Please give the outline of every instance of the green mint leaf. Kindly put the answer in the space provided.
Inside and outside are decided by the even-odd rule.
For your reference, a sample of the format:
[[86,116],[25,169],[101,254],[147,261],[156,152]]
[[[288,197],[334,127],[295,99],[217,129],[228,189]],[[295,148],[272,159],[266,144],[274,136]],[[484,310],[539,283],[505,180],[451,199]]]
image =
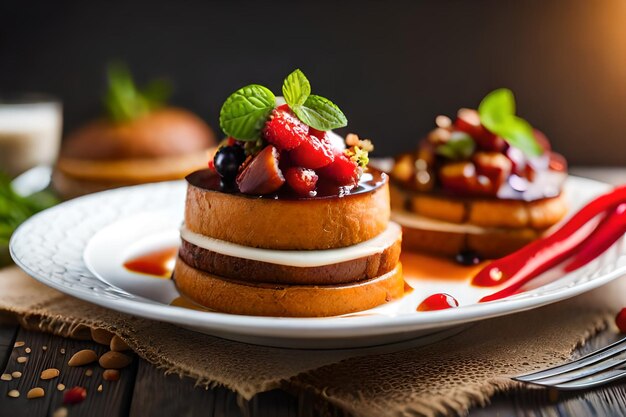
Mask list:
[[348,120],[338,107],[329,100],[323,97],[315,95],[310,95],[302,106],[296,107],[292,109],[299,119],[304,123],[318,130],[325,131],[346,126]]
[[481,102],[478,109],[480,120],[482,125],[491,132],[503,138],[510,145],[519,149],[528,156],[538,156],[542,154],[543,150],[537,141],[534,135],[532,126],[525,120],[515,115],[516,107],[513,93],[509,89],[501,88],[489,93]]
[[311,87],[308,80],[301,70],[297,69],[285,78],[282,88],[283,95],[288,105],[292,108],[303,105],[311,93]]
[[544,151],[543,149],[536,140],[532,126],[525,120],[516,116],[511,116],[497,126],[497,130],[492,130],[492,132],[505,139],[510,145],[519,149],[525,154],[529,156],[538,156],[542,155]]
[[515,102],[513,93],[508,89],[502,88],[493,91],[486,96],[481,102],[478,109],[479,116],[482,124],[489,130],[503,122],[509,117],[515,114]]
[[473,153],[475,149],[475,143],[471,136],[463,132],[454,131],[447,142],[436,147],[435,149],[435,153],[451,160],[461,160],[468,159]]
[[261,130],[269,115],[275,105],[275,95],[268,89],[260,85],[252,84],[238,90],[227,98],[221,109],[219,119],[221,128],[226,134],[239,140],[248,141],[254,141],[260,138]]

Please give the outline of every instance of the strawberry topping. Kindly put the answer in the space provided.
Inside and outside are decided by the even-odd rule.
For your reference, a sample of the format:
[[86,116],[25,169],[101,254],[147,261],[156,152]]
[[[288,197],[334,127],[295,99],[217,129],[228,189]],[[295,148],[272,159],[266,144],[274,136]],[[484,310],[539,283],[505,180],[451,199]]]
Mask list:
[[294,149],[290,153],[290,157],[294,165],[312,169],[317,169],[325,166],[333,162],[334,158],[332,144],[327,138],[321,139],[315,136],[309,135],[307,139],[300,144],[301,145]]
[[359,180],[361,172],[358,166],[358,164],[341,151],[336,151],[333,162],[317,171],[320,176],[338,185],[347,186],[353,186],[357,184]]
[[280,150],[290,150],[295,148],[308,139],[308,126],[301,122],[289,108],[286,104],[275,108],[270,118],[266,123],[263,130],[263,134],[266,140]]
[[288,185],[298,194],[304,196],[315,196],[315,190],[318,179],[317,174],[313,170],[300,167],[291,167],[285,171],[284,175]]

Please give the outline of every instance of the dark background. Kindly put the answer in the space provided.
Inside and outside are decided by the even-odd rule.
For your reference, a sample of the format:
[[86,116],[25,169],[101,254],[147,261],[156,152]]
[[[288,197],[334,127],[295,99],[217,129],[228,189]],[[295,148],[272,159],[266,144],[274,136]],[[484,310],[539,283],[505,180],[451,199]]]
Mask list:
[[473,107],[489,90],[506,85],[516,93],[519,114],[547,133],[554,145],[574,164],[626,165],[626,0],[524,1],[295,1],[273,2],[249,1],[182,1],[158,0],[138,2],[49,1],[43,2],[0,0],[0,93],[34,91],[54,94],[64,101],[66,131],[99,114],[106,63],[114,59],[126,60],[140,83],[158,76],[168,76],[176,85],[171,103],[189,108],[216,127],[219,108],[229,93],[250,82],[262,83],[278,93],[283,77],[298,66],[309,76],[315,93],[332,98],[348,116],[350,130],[375,140],[378,155],[389,155],[414,146],[418,138],[430,129],[437,114],[453,115],[459,107]]

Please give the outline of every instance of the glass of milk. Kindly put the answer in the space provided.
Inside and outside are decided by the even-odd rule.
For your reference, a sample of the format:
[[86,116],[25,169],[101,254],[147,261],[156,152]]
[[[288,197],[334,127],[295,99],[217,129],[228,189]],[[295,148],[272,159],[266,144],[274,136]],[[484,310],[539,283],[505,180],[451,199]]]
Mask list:
[[0,171],[14,177],[37,165],[52,165],[55,161],[59,150],[62,125],[62,106],[60,102],[51,97],[39,95],[24,95],[12,97],[4,97],[0,96]]

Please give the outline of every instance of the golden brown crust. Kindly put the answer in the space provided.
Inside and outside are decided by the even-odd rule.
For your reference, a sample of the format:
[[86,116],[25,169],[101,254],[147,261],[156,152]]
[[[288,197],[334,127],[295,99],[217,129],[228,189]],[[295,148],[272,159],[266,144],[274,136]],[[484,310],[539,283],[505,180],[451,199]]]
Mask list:
[[60,157],[52,174],[52,186],[62,199],[68,199],[92,193],[125,186],[154,182],[182,179],[191,172],[206,166],[211,150],[204,150],[187,155],[147,159],[106,161],[98,161],[78,160]]
[[409,228],[403,226],[403,250],[433,253],[437,255],[452,256],[464,251],[473,251],[483,258],[488,259],[500,258],[517,250],[541,236],[545,232],[529,228],[515,229],[495,229],[489,230],[484,233],[467,233]]
[[210,309],[228,313],[263,316],[298,317],[320,317],[340,315],[369,309],[401,297],[404,292],[404,283],[401,264],[397,264],[395,268],[386,274],[373,279],[351,284],[329,286],[265,284],[254,284],[230,280],[206,273],[191,267],[179,258],[176,263],[174,274],[175,283],[181,294],[195,302]]
[[[539,230],[547,228],[555,224],[567,214],[567,202],[563,193],[555,197],[546,198],[530,202],[514,200],[506,200],[475,198],[456,198],[423,193],[416,193],[403,190],[392,184],[392,194],[397,196],[392,200],[392,208],[397,209],[407,208],[405,202],[408,202],[408,207],[412,212],[435,219],[459,224],[464,223],[485,227],[500,227],[516,229],[531,228]],[[401,197],[404,196],[404,203]]]
[[340,263],[315,267],[298,267],[274,264],[224,255],[201,248],[183,240],[180,250],[179,256],[185,263],[194,268],[212,274],[231,279],[253,282],[312,285],[323,285],[340,284],[370,279],[380,276],[392,270],[398,262],[401,248],[401,237],[400,237],[383,251],[369,256]]
[[298,200],[258,198],[203,189],[190,184],[188,188],[185,209],[185,226],[193,232],[245,246],[283,250],[311,250],[336,248],[350,246],[371,239],[384,231],[388,224],[390,213],[388,182],[386,178],[383,184],[371,191],[339,197]]
[[91,122],[71,133],[64,142],[61,152],[61,157],[92,160],[109,160],[147,158],[182,155],[206,149],[216,144],[215,134],[200,118],[188,111],[179,108],[167,107],[153,112],[147,115],[129,122],[117,123],[102,119]]

